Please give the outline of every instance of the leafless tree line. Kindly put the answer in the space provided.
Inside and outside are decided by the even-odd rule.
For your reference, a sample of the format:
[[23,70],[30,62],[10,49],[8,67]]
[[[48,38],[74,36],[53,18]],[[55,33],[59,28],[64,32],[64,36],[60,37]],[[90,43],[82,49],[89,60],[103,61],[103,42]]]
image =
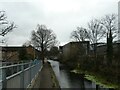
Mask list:
[[110,14],[108,15],[107,15],[103,17],[100,19],[92,19],[89,23],[88,21],[88,26],[89,27],[85,28],[81,26],[77,27],[77,29],[71,33],[71,38],[72,38],[77,41],[84,41],[89,40],[91,44],[97,43],[102,39],[106,38],[107,37],[107,33],[110,33],[111,30],[113,39],[116,37],[117,37],[117,15],[115,14]]

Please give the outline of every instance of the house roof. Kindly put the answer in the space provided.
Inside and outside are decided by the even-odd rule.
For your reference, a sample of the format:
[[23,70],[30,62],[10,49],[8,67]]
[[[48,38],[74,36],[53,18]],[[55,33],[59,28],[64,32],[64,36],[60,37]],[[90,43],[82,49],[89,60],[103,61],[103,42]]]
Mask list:
[[2,47],[2,51],[6,51],[4,50],[11,51],[17,51],[21,49],[24,49],[26,47],[20,47],[22,46],[17,47],[19,46],[16,46],[12,47],[14,46],[7,47],[3,46],[5,47]]
[[85,43],[89,43],[89,41],[84,41],[78,42],[79,41],[75,42],[70,42],[62,46],[65,46],[69,44],[74,44]]
[[[2,51],[6,51],[4,50],[11,51],[17,51],[22,49],[29,48],[30,47],[34,49],[34,47],[30,46],[25,47],[23,46],[2,46]],[[37,49],[34,50],[39,51]]]

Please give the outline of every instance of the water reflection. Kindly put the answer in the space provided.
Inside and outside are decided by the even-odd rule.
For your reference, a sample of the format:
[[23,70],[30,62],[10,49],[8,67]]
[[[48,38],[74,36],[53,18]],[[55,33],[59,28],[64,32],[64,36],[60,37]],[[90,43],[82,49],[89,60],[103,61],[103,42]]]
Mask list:
[[[103,88],[90,81],[85,79],[83,75],[73,74],[75,73],[69,72],[70,71],[65,68],[60,68],[59,64],[60,66],[59,62],[50,60],[49,61],[51,64],[55,73],[58,80],[61,88],[81,88],[81,90],[85,90],[87,88],[91,89],[90,88],[92,89],[90,90],[99,90],[97,89],[98,87],[99,89],[100,90],[109,90],[104,88]],[[96,85],[97,87],[96,89]]]

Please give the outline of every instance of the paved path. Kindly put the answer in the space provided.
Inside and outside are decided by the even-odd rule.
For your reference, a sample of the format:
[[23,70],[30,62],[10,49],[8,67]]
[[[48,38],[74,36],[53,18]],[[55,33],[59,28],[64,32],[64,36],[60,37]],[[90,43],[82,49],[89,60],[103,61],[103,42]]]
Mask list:
[[40,88],[52,88],[53,86],[52,79],[51,70],[49,69],[51,69],[49,65],[47,64],[49,63],[45,63],[44,67],[41,72],[40,75],[41,73],[40,78],[40,82],[41,80],[40,84]]
[[[54,72],[50,64],[49,63],[45,63],[41,71],[41,73],[40,71],[36,79],[32,88],[56,88],[60,88],[57,80]],[[41,90],[42,89],[40,89],[40,90]]]

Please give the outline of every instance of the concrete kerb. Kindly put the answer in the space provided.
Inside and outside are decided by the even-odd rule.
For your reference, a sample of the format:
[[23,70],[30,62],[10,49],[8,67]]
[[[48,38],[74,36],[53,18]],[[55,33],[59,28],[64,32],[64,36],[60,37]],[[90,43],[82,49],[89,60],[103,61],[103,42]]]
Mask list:
[[53,72],[51,79],[52,77],[53,88],[56,87],[54,88],[59,88],[59,90],[60,90],[60,88],[59,81],[58,81],[54,71],[50,63],[51,71],[52,74]]

